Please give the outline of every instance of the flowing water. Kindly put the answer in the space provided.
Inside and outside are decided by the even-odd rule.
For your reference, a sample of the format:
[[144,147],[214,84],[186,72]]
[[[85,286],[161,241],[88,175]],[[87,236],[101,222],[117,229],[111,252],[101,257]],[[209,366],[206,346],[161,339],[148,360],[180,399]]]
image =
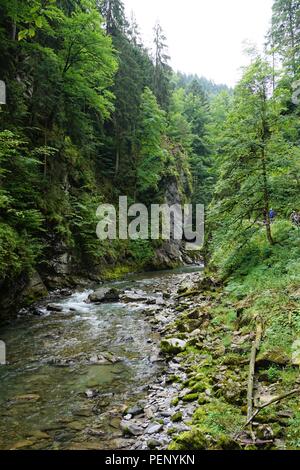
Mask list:
[[[159,336],[150,326],[146,305],[115,303],[98,305],[85,302],[92,290],[83,290],[75,293],[68,298],[60,297],[53,300],[63,311],[50,313],[41,307],[41,316],[23,316],[0,329],[0,339],[6,342],[8,364],[0,367],[0,449],[32,448],[37,449],[116,448],[116,439],[120,437],[119,424],[125,406],[145,397],[148,384],[153,382],[163,367],[162,363],[151,361],[151,356],[159,342]],[[130,276],[124,281],[113,284],[122,289],[140,289],[157,296],[172,283],[172,279],[184,279],[184,272],[198,270],[198,268],[188,268],[167,272]],[[114,363],[97,361],[102,353],[110,358],[120,358]],[[98,394],[91,398],[90,393]]]

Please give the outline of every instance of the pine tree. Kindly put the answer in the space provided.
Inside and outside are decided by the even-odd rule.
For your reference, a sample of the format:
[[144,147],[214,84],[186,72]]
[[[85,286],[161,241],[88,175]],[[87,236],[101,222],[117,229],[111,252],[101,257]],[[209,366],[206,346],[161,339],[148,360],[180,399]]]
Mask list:
[[150,194],[158,189],[158,184],[163,175],[164,167],[164,162],[166,154],[162,147],[163,137],[166,131],[166,117],[164,111],[161,110],[153,93],[149,88],[145,88],[141,98],[140,117],[140,124],[137,132],[139,144],[139,153],[137,165],[137,192],[141,199],[145,200],[147,193]]
[[269,33],[269,43],[274,53],[277,54],[284,63],[284,64],[294,77],[297,73],[300,63],[300,13],[300,0],[275,0],[273,7],[273,11],[271,31]]
[[160,24],[158,22],[154,28],[154,62],[155,68],[154,72],[153,85],[154,91],[157,98],[158,102],[163,109],[167,110],[169,105],[170,97],[170,87],[171,69],[168,64],[169,58],[166,42],[166,37]]

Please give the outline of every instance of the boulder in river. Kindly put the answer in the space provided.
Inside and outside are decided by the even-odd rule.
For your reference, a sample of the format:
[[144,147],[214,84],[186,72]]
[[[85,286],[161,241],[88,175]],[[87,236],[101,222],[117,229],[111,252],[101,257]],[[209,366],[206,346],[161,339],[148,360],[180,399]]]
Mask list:
[[95,390],[89,389],[85,391],[85,396],[90,399],[97,397],[99,393],[98,390]]
[[40,399],[40,395],[33,393],[31,394],[19,395],[12,398],[12,401],[17,402],[35,401],[37,401]]
[[107,303],[117,301],[119,301],[120,297],[120,292],[118,289],[114,288],[100,288],[96,290],[96,291],[89,295],[88,300],[89,302],[94,303]]
[[48,304],[47,306],[47,310],[51,312],[61,312],[63,311],[63,307],[61,305],[53,304]]
[[146,302],[148,298],[146,293],[143,291],[139,291],[141,290],[137,291],[125,291],[124,295],[122,295],[122,301],[126,303]]

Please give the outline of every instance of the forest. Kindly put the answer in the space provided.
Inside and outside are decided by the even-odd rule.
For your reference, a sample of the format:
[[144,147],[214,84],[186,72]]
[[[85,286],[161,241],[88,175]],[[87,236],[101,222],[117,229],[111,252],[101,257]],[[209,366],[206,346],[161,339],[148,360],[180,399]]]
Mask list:
[[[217,450],[300,449],[300,263],[300,0],[275,0],[263,52],[248,47],[249,64],[234,89],[199,76],[171,69],[167,38],[161,24],[153,25],[152,50],[145,46],[135,17],[128,18],[122,0],[0,0],[0,79],[6,89],[6,98],[0,106],[0,339],[6,341],[8,362],[0,371],[9,368],[0,387],[0,412],[10,431],[0,425],[0,449],[125,449]],[[144,346],[151,360],[144,379],[151,385],[158,374],[162,379],[146,399],[141,390],[122,404],[113,403],[118,412],[108,418],[109,393],[115,393],[114,384],[103,380],[104,367],[120,367],[120,376],[132,383],[117,361],[128,349],[89,352],[84,328],[74,334],[81,345],[71,347],[70,330],[57,323],[65,308],[85,312],[84,303],[103,306],[103,330],[118,315],[109,301],[148,305],[152,328],[161,335],[159,341],[137,337],[136,358]],[[97,208],[102,203],[118,204],[119,197],[126,195],[130,204],[192,203],[205,205],[205,243],[200,252],[188,253],[180,243],[149,239],[100,241],[96,236]],[[61,378],[62,367],[68,367],[71,379],[77,370],[87,368],[88,360],[95,367],[94,382],[89,373],[83,389],[72,388],[93,406],[93,420],[84,405],[66,425],[62,438],[50,419],[39,429],[33,415],[43,414],[43,393]],[[65,340],[63,347],[64,364],[59,356],[47,356],[46,335],[37,337],[50,379],[38,389],[33,376],[13,378],[19,355],[28,355],[29,364],[33,354],[27,342],[41,316],[53,341]],[[195,267],[202,263],[203,269],[165,277],[128,287],[131,273],[175,272],[184,266]],[[117,418],[124,437],[114,437],[111,422]],[[132,335],[129,306],[122,334]],[[28,420],[25,434],[16,425],[14,419]],[[107,335],[115,342],[114,323]],[[156,371],[164,360],[168,371]],[[142,422],[147,424],[147,433],[141,432]],[[10,359],[9,346],[16,349]],[[63,400],[58,391],[55,399]],[[82,292],[88,292],[83,303]]]

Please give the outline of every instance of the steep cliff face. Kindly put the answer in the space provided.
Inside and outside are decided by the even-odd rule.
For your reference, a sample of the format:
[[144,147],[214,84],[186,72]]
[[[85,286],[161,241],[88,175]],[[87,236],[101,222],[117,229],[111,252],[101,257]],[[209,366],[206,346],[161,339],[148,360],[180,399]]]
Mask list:
[[[163,243],[160,247],[155,250],[155,255],[153,263],[153,267],[156,269],[164,269],[173,268],[180,265],[188,264],[192,264],[200,260],[200,254],[195,252],[191,253],[186,251],[186,244],[184,239],[178,240],[173,237],[175,227],[174,226],[174,219],[171,219],[171,239]],[[180,178],[173,177],[169,177],[164,180],[164,203],[170,207],[174,205],[182,206],[187,203],[190,192],[187,175],[182,171]]]

